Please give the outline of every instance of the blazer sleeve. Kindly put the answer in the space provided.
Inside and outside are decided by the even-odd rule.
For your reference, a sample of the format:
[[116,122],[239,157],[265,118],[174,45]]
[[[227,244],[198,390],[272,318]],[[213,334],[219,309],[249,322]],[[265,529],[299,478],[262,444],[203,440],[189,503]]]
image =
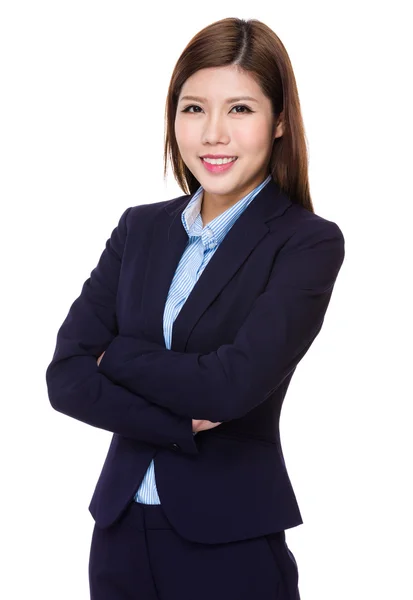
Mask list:
[[150,444],[169,447],[172,443],[180,445],[182,451],[191,454],[198,454],[192,430],[192,417],[174,414],[171,409],[153,404],[137,392],[129,391],[111,380],[98,369],[97,359],[117,334],[116,297],[124,247],[127,234],[127,218],[131,207],[125,210],[107,242],[98,263],[82,286],[80,296],[73,302],[63,323],[58,330],[55,351],[51,362],[46,369],[46,380],[49,399],[53,409],[93,426]]
[[99,370],[115,382],[134,392],[143,394],[148,400],[184,416],[223,422],[242,417],[261,403],[278,388],[303,357],[320,331],[338,273],[345,256],[345,242],[340,228],[333,222],[324,219],[320,221],[306,221],[306,231],[296,231],[277,256],[265,290],[256,300],[245,321],[238,331],[233,343],[220,346],[217,350],[206,354],[178,352],[163,348],[156,343],[126,336],[115,336],[99,365]]

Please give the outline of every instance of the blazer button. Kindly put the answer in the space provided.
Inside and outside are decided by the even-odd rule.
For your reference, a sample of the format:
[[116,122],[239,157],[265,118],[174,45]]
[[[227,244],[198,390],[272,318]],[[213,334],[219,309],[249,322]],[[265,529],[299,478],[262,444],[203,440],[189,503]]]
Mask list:
[[174,451],[180,450],[181,449],[179,445],[180,444],[175,443],[171,443],[170,446]]

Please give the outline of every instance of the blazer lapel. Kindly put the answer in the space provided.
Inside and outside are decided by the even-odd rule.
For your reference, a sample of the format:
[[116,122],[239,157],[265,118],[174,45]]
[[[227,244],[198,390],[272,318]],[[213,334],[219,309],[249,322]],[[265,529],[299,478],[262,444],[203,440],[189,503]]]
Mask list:
[[[174,322],[171,349],[180,352],[185,351],[186,343],[194,326],[234,274],[248,257],[254,248],[268,232],[269,228],[266,222],[283,214],[292,203],[288,197],[272,179],[259,193],[235,222],[214,254],[195,285]],[[160,345],[165,345],[163,330],[163,315],[168,292],[176,269],[188,242],[188,237],[181,220],[181,215],[193,195],[185,197],[183,202],[173,208],[167,205],[157,218],[153,233],[143,291],[142,306],[145,328],[151,339]]]

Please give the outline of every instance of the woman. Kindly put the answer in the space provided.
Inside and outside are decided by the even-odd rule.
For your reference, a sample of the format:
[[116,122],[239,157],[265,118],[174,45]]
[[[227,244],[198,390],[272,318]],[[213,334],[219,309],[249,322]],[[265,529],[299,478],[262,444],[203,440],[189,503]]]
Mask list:
[[296,367],[320,331],[344,254],[344,237],[338,225],[315,214],[309,192],[305,136],[294,75],[286,50],[275,33],[259,21],[227,18],[209,25],[193,38],[180,56],[172,75],[166,104],[165,175],[168,156],[184,195],[166,202],[153,202],[126,209],[58,333],[56,349],[46,375],[51,405],[60,412],[115,433],[89,508],[95,520],[89,567],[91,597],[95,600],[123,599],[200,600],[298,600],[298,566],[286,543],[285,530],[303,523],[286,468],[279,438],[279,418],[284,397]]

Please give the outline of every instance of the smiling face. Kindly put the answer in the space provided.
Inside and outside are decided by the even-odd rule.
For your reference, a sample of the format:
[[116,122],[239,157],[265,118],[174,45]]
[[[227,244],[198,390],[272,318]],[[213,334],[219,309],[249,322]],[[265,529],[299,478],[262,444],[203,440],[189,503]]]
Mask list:
[[[182,159],[188,168],[204,188],[203,206],[212,212],[226,210],[251,191],[265,179],[269,173],[269,163],[274,139],[282,135],[283,129],[282,120],[277,126],[272,110],[271,101],[265,96],[257,82],[246,72],[234,66],[201,69],[186,80],[179,95],[175,123],[175,132],[177,143]],[[201,158],[206,155],[236,157],[235,161],[228,165],[216,166],[208,164]]]

